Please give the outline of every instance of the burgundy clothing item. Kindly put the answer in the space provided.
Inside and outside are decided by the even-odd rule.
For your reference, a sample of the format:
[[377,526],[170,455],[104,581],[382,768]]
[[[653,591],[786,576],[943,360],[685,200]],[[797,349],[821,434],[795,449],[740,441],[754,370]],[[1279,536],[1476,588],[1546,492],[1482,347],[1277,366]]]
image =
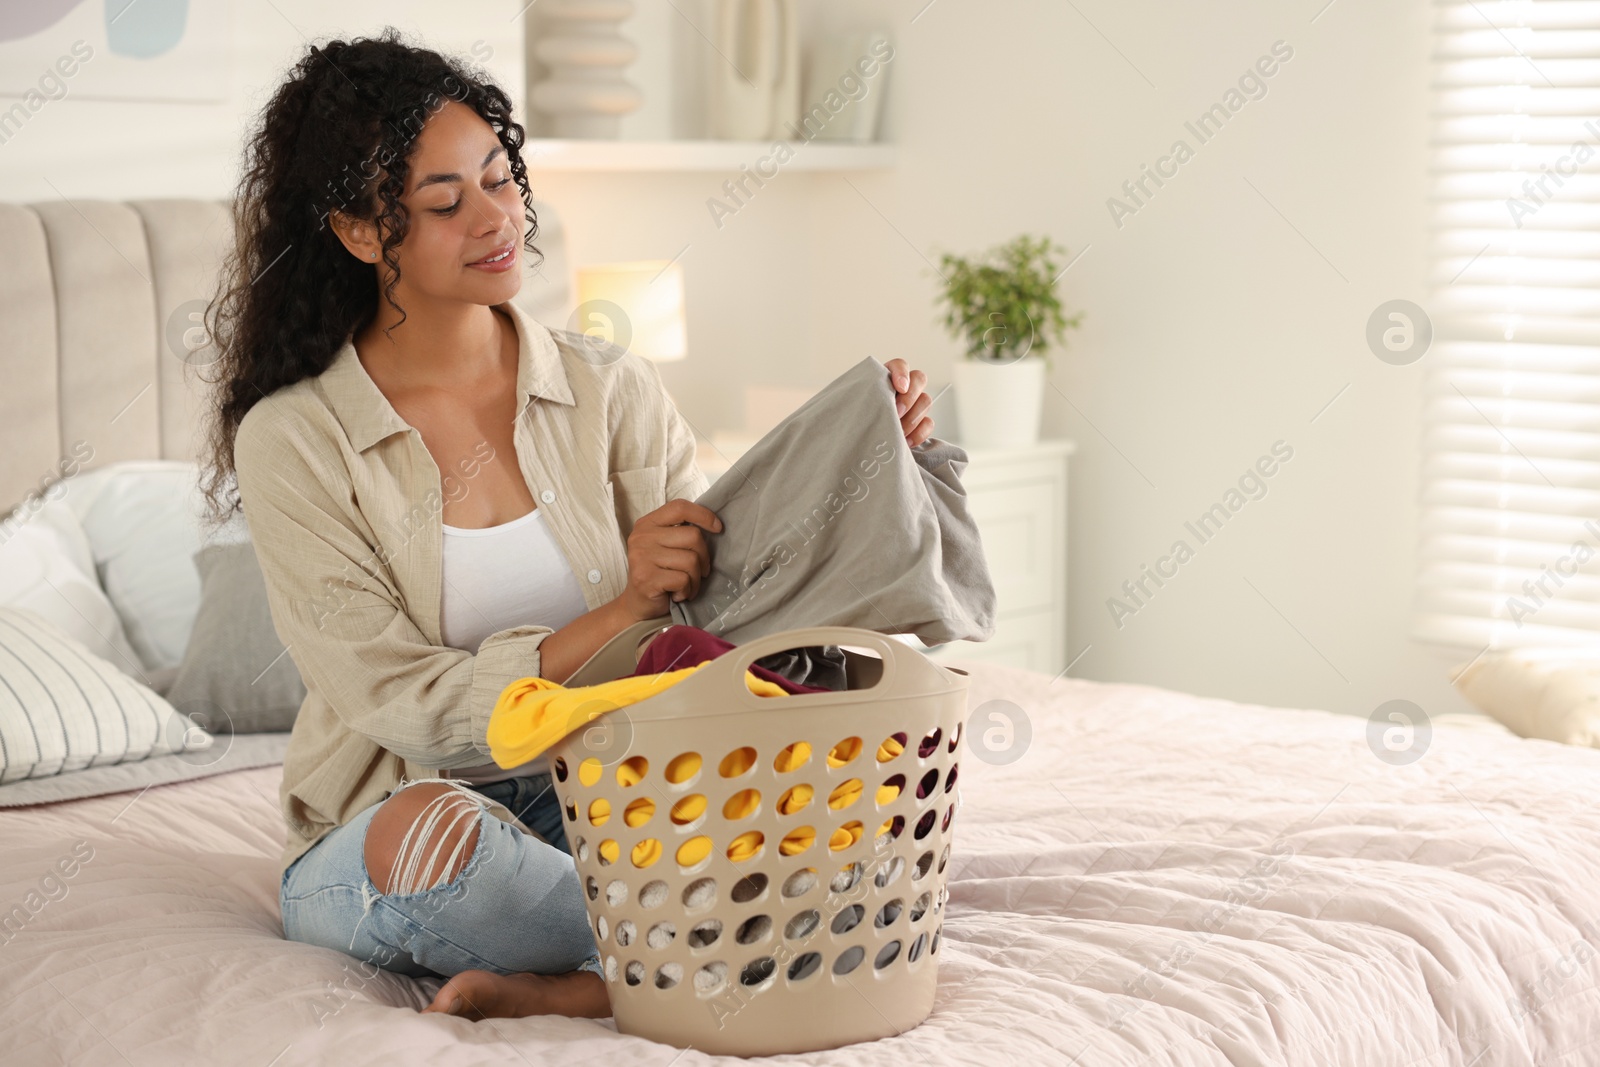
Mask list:
[[[633,675],[660,674],[693,666],[709,661],[736,647],[728,641],[701,628],[676,623],[664,630],[649,643],[639,661]],[[832,691],[825,688],[795,683],[769,669],[752,664],[749,669],[757,676],[778,685],[791,694]]]

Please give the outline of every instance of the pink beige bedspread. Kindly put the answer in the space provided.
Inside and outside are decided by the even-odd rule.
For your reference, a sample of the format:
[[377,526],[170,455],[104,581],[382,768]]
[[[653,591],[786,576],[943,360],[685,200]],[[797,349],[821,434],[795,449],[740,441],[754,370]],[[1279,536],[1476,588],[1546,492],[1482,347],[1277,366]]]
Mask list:
[[[1007,766],[965,756],[936,1005],[928,1021],[898,1038],[795,1058],[795,1062],[907,1066],[949,1064],[1578,1065],[1600,1063],[1600,753],[1440,726],[1420,761],[1396,767],[1374,756],[1362,718],[1233,704],[1140,687],[1079,682],[972,664],[972,706],[1005,699],[1028,718],[1027,753]],[[350,956],[281,939],[275,861],[284,837],[275,802],[279,767],[264,767],[130,793],[0,812],[0,905],[13,920],[0,935],[0,1062],[7,1064],[228,1065],[701,1064],[717,1059],[618,1035],[608,1023],[549,1017],[479,1022],[417,1012],[439,983],[363,971]]]

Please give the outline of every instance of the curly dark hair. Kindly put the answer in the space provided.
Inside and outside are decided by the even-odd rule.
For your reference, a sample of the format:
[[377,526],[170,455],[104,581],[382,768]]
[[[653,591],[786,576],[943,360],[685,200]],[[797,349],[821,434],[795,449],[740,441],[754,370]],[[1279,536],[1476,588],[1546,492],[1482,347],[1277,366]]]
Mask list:
[[245,146],[241,176],[233,205],[234,243],[223,264],[206,323],[217,352],[202,480],[210,522],[223,523],[241,507],[233,479],[235,434],[252,405],[278,389],[325,371],[349,335],[370,323],[378,313],[380,289],[372,267],[350,256],[327,220],[331,211],[376,223],[389,276],[381,297],[406,317],[392,293],[400,272],[396,250],[408,232],[408,212],[401,202],[416,137],[432,114],[452,100],[470,107],[496,132],[521,195],[526,221],[523,244],[536,268],[543,256],[533,244],[538,226],[523,158],[524,128],[512,119],[511,98],[483,72],[463,62],[406,42],[392,26],[378,36],[311,45],[263,110]]

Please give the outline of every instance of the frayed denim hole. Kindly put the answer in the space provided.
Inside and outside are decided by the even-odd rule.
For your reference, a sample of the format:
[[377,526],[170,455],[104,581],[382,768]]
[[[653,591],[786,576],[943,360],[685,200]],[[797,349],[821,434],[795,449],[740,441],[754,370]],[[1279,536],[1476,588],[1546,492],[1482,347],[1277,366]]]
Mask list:
[[[476,803],[478,810],[477,824],[479,829],[477,841],[467,861],[453,879],[441,885],[411,893],[379,893],[366,870],[364,851],[362,861],[365,884],[364,891],[369,891],[384,900],[398,902],[420,900],[431,896],[457,894],[478,867],[486,850],[492,855],[493,850],[488,845],[487,837],[488,819],[493,818],[484,804]],[[471,830],[467,829],[464,833],[470,836]]]

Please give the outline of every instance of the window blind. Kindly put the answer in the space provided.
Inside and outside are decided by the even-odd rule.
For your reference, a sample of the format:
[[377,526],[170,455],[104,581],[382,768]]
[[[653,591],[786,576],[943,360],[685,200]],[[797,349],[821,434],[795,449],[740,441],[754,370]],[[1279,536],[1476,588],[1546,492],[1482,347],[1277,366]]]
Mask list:
[[1420,547],[1415,635],[1421,639],[1471,648],[1600,642],[1600,3],[1583,0],[1434,0],[1432,348],[1426,359]]

